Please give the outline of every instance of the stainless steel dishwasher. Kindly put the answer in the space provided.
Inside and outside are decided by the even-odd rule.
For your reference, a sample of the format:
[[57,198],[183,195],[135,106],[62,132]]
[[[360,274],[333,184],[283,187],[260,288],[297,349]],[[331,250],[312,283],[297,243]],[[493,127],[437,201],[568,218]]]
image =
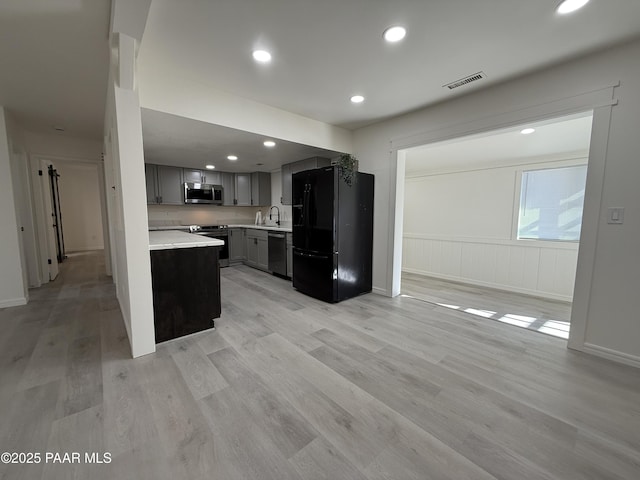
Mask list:
[[287,272],[286,238],[285,233],[276,232],[274,231],[269,231],[268,236],[268,270],[278,275],[285,276],[286,278]]

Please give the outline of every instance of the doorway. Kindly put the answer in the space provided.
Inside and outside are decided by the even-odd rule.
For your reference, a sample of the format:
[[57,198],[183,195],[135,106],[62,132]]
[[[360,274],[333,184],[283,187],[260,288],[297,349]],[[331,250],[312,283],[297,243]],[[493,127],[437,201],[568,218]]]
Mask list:
[[428,301],[441,307],[530,329],[568,339],[580,233],[593,115],[589,112],[514,126],[494,131],[411,148],[402,151],[405,161],[401,293]]

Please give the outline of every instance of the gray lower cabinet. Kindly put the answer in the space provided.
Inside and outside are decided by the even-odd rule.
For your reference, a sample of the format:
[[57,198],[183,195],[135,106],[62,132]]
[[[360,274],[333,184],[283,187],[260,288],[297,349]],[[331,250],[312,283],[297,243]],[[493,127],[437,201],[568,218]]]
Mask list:
[[147,194],[147,203],[157,204],[184,205],[183,190],[183,168],[158,165],[152,165],[146,164],[145,171]]
[[266,271],[268,271],[268,232],[265,230],[247,229],[245,234],[246,236],[246,264],[252,267]]
[[235,173],[235,205],[240,206],[251,206],[252,204],[251,178],[252,174],[250,173]]
[[241,263],[246,261],[246,251],[245,228],[230,228],[228,237],[229,247],[229,263],[234,264]]
[[286,242],[287,264],[287,277],[292,278],[293,276],[293,265],[292,242],[292,233],[286,232]]

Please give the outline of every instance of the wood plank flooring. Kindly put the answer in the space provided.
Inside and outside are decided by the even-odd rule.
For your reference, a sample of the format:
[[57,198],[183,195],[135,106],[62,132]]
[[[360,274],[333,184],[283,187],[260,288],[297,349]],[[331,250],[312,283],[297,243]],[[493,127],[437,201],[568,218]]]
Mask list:
[[569,334],[571,310],[571,303],[530,296],[496,289],[449,281],[411,273],[403,272],[401,282],[402,294],[451,309],[480,317],[499,321],[519,327],[567,339]]
[[92,254],[68,258],[57,281],[32,292],[30,305],[0,310],[0,409],[0,450],[12,452],[110,452],[111,464],[62,464],[0,465],[1,479],[271,479],[394,479],[507,479],[640,479],[640,370],[567,350],[564,341],[407,297],[389,298],[370,294],[332,306],[294,292],[289,282],[243,266],[222,269],[222,315],[216,329],[160,345],[155,354],[130,360],[128,341],[109,278],[105,276],[102,256]]

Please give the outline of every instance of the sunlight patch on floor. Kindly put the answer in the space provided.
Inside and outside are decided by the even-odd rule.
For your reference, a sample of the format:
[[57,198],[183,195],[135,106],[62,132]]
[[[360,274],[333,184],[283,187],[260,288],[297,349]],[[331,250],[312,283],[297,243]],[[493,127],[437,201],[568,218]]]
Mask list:
[[[536,331],[568,340],[570,328],[570,322],[549,319],[547,320],[540,318],[512,313],[506,314],[500,317],[496,317],[497,312],[469,307],[466,308],[461,306],[439,303],[436,305],[455,310],[460,310],[473,315],[492,319],[515,326]],[[416,298],[409,295],[402,295],[403,297]]]

